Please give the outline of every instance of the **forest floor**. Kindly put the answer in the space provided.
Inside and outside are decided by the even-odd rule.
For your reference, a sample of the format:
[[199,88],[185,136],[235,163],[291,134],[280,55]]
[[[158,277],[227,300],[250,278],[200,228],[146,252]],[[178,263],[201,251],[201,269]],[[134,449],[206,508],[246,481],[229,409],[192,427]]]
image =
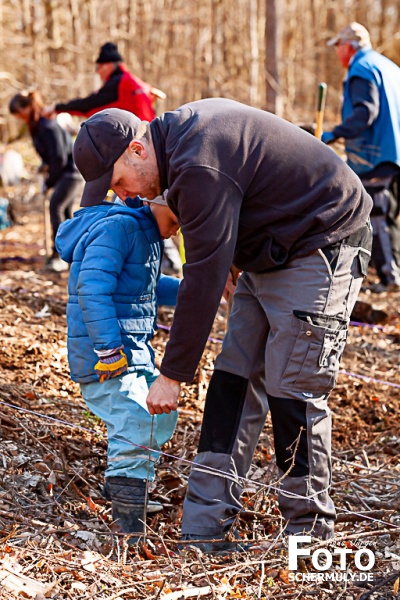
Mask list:
[[[183,598],[223,599],[237,598],[393,600],[398,597],[400,562],[400,431],[400,376],[398,367],[400,343],[399,293],[372,294],[368,285],[374,281],[373,272],[363,288],[343,359],[337,386],[329,402],[333,413],[333,496],[338,513],[335,541],[329,545],[314,540],[311,550],[344,548],[348,550],[345,572],[336,559],[324,580],[316,581],[318,572],[310,559],[300,559],[298,572],[289,571],[287,549],[280,533],[283,525],[277,505],[275,482],[280,478],[275,469],[271,425],[268,418],[243,492],[246,508],[237,525],[244,540],[270,540],[273,546],[224,556],[204,554],[189,547],[178,550],[182,502],[199,434],[206,388],[220,344],[217,340],[208,343],[193,383],[183,387],[178,425],[172,440],[164,447],[150,496],[163,504],[164,512],[147,516],[147,536],[136,547],[129,547],[113,529],[109,504],[101,495],[106,459],[106,437],[104,425],[88,411],[81,397],[78,385],[70,380],[67,361],[65,312],[68,273],[53,273],[45,268],[42,199],[27,189],[8,190],[17,222],[0,233],[0,598],[121,599],[179,600]],[[213,340],[223,339],[226,314],[222,304],[212,331]],[[160,328],[153,337],[158,362],[161,358],[169,331]],[[167,328],[172,322],[173,310],[160,309],[159,322]],[[371,568],[361,570],[372,555],[375,562]]]

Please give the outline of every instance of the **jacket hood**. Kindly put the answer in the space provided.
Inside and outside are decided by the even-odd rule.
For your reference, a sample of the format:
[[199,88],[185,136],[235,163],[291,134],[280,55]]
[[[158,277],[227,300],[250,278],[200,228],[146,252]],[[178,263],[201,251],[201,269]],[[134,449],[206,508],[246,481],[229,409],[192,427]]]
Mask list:
[[135,209],[133,209],[121,204],[117,204],[103,203],[104,204],[83,208],[75,212],[73,218],[67,220],[60,225],[57,234],[55,242],[56,248],[61,258],[66,262],[71,263],[73,259],[73,254],[76,247],[82,236],[88,232],[93,225],[103,219],[118,215],[130,215],[140,221],[150,219],[154,221],[150,208],[147,206]]

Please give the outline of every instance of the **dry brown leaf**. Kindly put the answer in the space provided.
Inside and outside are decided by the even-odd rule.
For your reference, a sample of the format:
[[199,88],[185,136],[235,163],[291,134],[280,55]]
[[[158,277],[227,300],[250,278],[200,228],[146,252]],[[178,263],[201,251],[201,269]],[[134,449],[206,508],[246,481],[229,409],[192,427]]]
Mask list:
[[393,594],[396,595],[398,594],[399,588],[400,578],[397,578],[394,584],[393,589]]

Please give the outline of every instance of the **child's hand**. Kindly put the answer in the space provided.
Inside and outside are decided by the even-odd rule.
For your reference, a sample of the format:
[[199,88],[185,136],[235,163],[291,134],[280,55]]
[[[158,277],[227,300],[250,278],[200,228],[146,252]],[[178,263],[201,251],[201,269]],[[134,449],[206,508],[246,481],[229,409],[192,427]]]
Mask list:
[[103,357],[99,359],[94,368],[97,375],[98,375],[100,383],[102,383],[106,380],[117,377],[123,373],[127,371],[128,367],[127,359],[125,353],[120,349],[114,353],[106,357]]

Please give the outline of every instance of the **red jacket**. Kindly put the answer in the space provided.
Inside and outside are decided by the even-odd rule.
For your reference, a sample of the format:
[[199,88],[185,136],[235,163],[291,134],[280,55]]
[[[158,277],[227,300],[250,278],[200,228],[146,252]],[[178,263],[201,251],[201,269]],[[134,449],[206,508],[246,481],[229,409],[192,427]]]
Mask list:
[[155,113],[152,107],[151,98],[151,86],[129,72],[123,63],[111,75],[103,86],[96,92],[84,98],[77,98],[65,103],[59,103],[55,105],[57,113],[66,112],[75,115],[88,117],[106,108],[114,107],[130,111],[142,120],[151,121],[155,118]]

